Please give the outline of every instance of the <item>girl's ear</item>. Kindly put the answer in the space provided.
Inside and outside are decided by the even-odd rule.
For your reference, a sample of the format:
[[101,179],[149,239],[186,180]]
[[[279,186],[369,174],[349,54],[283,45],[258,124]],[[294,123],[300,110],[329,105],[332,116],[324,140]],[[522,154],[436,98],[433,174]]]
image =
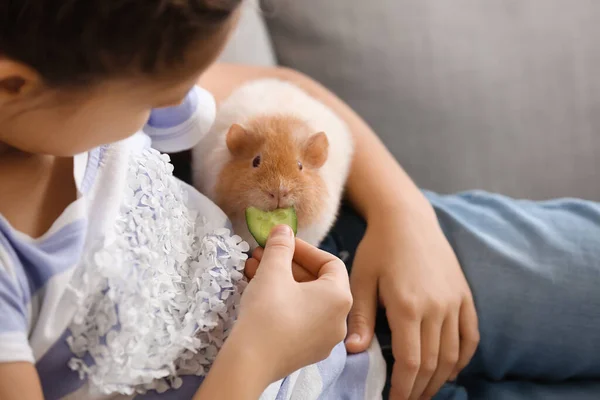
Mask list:
[[0,105],[26,95],[42,86],[42,82],[40,75],[34,70],[24,64],[5,58],[0,57]]
[[312,168],[320,168],[327,161],[329,144],[327,136],[324,132],[319,132],[309,137],[304,147],[302,157],[304,164]]
[[262,142],[259,135],[245,128],[238,124],[233,124],[230,128],[226,136],[226,143],[229,150],[234,157],[254,157]]

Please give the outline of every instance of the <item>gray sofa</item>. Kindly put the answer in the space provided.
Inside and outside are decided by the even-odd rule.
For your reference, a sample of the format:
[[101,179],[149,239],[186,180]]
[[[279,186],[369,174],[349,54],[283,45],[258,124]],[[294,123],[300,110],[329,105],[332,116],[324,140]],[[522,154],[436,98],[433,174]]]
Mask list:
[[281,64],[302,71],[325,85],[351,105],[374,129],[420,187],[446,193],[477,188],[513,196],[539,199],[568,196],[599,200],[600,136],[600,3],[588,1],[544,0],[342,0],[269,0],[259,6],[250,0],[246,5],[238,28],[222,57],[223,61],[266,65]]

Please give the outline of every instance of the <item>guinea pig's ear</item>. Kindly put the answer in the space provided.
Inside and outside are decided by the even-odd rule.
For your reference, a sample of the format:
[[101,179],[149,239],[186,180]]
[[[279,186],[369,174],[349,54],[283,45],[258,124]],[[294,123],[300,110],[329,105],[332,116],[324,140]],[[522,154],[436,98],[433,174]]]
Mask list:
[[259,141],[255,134],[238,124],[233,124],[230,128],[226,136],[226,144],[229,150],[234,156],[238,157],[246,155],[252,155],[260,145]]
[[313,168],[319,168],[327,161],[329,144],[327,136],[323,131],[310,136],[304,147],[302,157],[304,164]]

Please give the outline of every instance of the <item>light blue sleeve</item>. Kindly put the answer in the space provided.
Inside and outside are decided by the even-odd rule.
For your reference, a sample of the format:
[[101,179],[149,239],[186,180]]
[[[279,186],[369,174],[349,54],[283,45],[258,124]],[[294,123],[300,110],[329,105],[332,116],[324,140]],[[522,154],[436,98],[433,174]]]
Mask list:
[[216,101],[210,92],[198,86],[194,86],[180,105],[152,110],[149,120],[143,129],[144,133],[152,139],[152,147],[163,153],[173,153],[191,149],[208,132],[214,123],[216,112]]
[[33,354],[28,342],[28,309],[25,298],[22,292],[19,280],[25,278],[18,275],[16,266],[12,265],[11,258],[11,250],[4,242],[2,235],[0,233],[0,363],[20,361],[25,361],[34,362]]

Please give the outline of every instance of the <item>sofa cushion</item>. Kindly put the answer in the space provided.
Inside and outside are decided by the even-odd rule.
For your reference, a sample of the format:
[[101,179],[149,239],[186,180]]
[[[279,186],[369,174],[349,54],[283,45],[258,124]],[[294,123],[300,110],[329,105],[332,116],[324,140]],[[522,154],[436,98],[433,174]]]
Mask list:
[[232,63],[241,63],[255,65],[274,65],[276,62],[270,38],[265,25],[260,7],[257,0],[246,0],[241,7],[241,14],[237,25],[222,53],[217,61]]
[[394,0],[294,1],[268,1],[269,16],[266,20],[279,62],[302,71],[320,81],[343,98],[369,122],[420,186],[443,192],[480,188],[515,196],[535,198],[574,196],[600,200],[600,63],[600,3],[589,1],[541,0]]

